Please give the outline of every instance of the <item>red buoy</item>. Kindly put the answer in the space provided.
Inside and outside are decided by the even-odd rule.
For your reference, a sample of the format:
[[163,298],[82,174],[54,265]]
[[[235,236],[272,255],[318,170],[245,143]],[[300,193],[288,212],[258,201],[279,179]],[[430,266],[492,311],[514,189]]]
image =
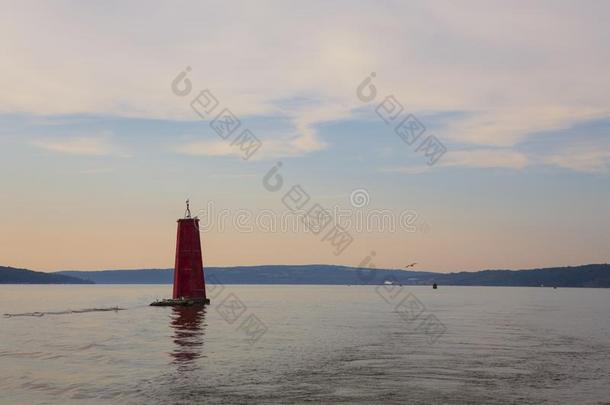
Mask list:
[[178,220],[175,265],[174,273],[173,296],[174,299],[187,298],[206,299],[203,266],[198,218],[191,218],[190,210],[188,200],[185,218]]
[[209,300],[206,296],[201,247],[199,227],[199,219],[191,217],[189,202],[187,199],[187,206],[184,218],[178,220],[175,264],[173,286],[173,299],[158,301],[150,304],[156,306],[192,305],[203,304],[208,304]]

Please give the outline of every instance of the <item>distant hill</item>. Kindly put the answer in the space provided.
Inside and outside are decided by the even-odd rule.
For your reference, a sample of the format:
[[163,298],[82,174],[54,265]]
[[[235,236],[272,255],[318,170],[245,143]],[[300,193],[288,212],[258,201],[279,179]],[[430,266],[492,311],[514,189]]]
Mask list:
[[[429,284],[436,282],[442,285],[485,286],[536,286],[579,287],[610,287],[610,264],[592,264],[583,266],[520,270],[487,270],[474,272],[442,273],[388,269],[373,270],[331,265],[284,265],[228,267],[224,268],[212,267],[205,267],[206,281],[209,283],[236,284],[323,284],[346,285],[381,284],[386,280],[402,284]],[[100,284],[168,284],[173,282],[173,269],[155,269],[153,270],[134,270],[80,271],[68,271],[57,273],[90,280]]]
[[[440,273],[386,269],[371,270],[343,266],[323,265],[283,265],[224,267],[205,267],[206,281],[210,283],[235,284],[319,284],[344,285],[382,284],[386,281],[409,285],[431,284],[435,282],[441,285],[484,286],[519,286],[598,287],[610,288],[610,264],[592,264],[582,266],[519,270],[487,270],[474,272]],[[0,267],[0,284],[18,283],[41,284],[169,284],[173,282],[173,269],[116,270],[96,271],[70,271],[47,273],[9,267]]]
[[[329,265],[267,265],[263,266],[215,267],[205,267],[206,281],[210,283],[235,284],[332,284],[336,285],[355,284],[379,284],[389,277],[405,284],[414,284],[427,280],[431,280],[437,273],[413,271],[391,270],[378,270],[374,271],[349,267]],[[143,269],[139,270],[72,271],[65,271],[57,273],[91,280],[99,284],[165,284],[173,282],[173,269]]]
[[91,281],[84,280],[73,276],[52,273],[37,272],[29,270],[9,267],[0,267],[0,284],[95,284]]
[[536,286],[579,287],[610,287],[610,264],[591,264],[582,266],[519,270],[488,270],[476,272],[468,272],[452,273],[441,275],[437,278],[438,282],[449,285],[507,286]]

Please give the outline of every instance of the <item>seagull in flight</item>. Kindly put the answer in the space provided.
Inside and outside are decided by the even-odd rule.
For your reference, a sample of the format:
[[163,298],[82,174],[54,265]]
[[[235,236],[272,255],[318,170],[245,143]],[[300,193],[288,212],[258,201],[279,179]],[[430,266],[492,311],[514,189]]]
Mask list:
[[410,268],[414,267],[417,263],[415,262],[410,264],[406,266],[404,267],[406,268]]

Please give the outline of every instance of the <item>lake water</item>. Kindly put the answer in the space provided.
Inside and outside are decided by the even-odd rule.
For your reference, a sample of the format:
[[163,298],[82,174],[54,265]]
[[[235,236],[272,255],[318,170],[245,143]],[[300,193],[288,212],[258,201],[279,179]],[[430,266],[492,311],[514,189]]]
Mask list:
[[40,316],[0,317],[0,402],[7,403],[251,403],[551,403],[610,403],[610,291],[601,289],[579,289],[460,287],[339,286],[208,286],[213,303],[204,310],[147,306],[153,299],[170,295],[171,285],[51,285],[47,286],[1,285],[0,290],[0,313],[53,312],[120,306],[124,311],[47,314]]

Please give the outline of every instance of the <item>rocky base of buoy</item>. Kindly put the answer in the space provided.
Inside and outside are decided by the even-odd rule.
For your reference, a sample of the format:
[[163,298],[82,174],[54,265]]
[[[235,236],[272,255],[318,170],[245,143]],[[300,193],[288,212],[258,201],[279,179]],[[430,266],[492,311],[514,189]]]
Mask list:
[[210,299],[196,298],[183,298],[181,299],[168,299],[158,300],[150,304],[150,306],[195,306],[210,305]]

